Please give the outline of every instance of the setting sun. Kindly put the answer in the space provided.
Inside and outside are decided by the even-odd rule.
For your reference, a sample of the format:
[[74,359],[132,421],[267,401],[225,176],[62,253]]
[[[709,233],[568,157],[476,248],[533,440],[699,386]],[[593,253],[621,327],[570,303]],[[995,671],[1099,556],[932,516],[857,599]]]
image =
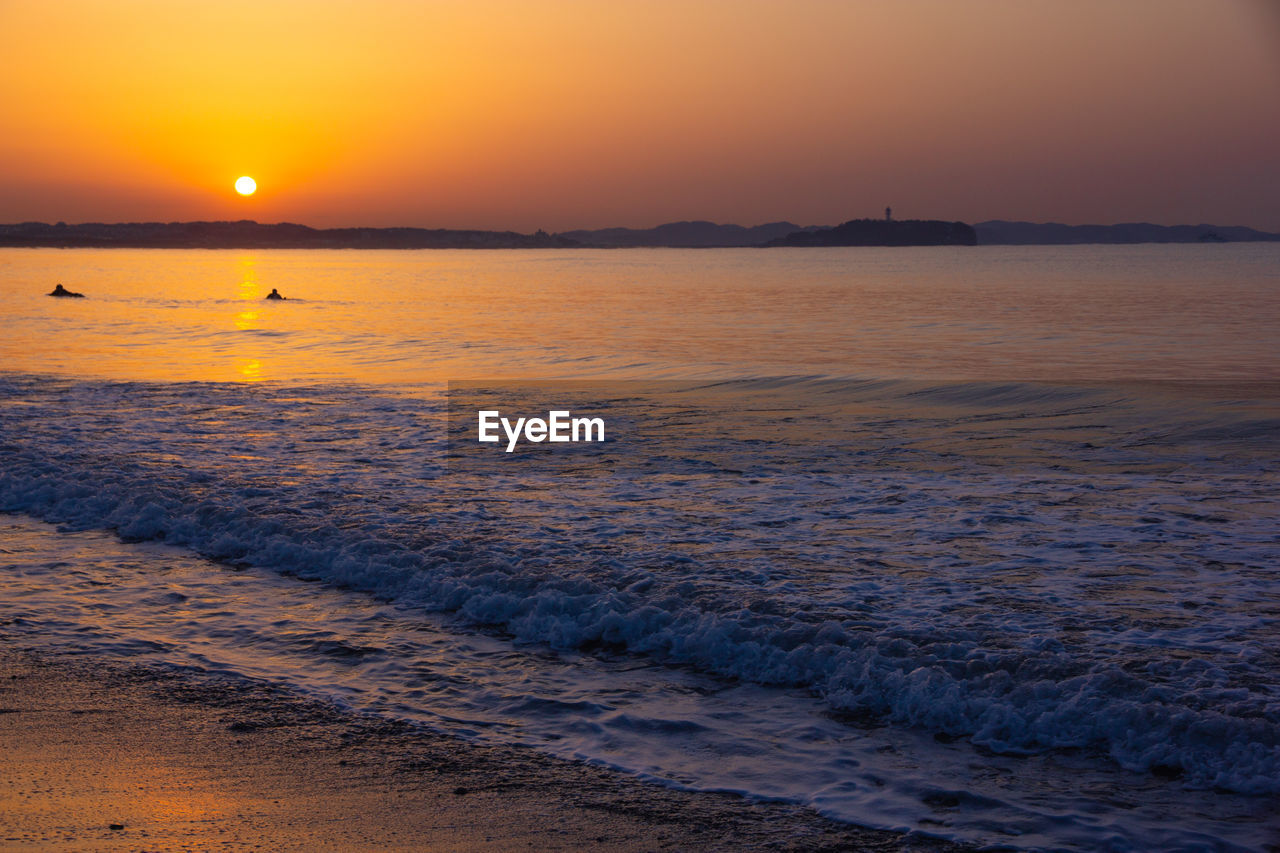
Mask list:
[[256,182],[253,178],[246,176],[242,176],[235,181],[235,188],[238,193],[245,196],[251,195],[255,192],[257,187]]

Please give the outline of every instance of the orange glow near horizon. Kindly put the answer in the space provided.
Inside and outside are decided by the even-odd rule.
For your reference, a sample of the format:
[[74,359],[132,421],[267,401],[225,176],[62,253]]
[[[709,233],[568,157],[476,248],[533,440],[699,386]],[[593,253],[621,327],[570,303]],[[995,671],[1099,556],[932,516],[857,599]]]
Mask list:
[[10,0],[0,6],[0,105],[0,221],[115,221],[247,218],[246,199],[230,190],[238,176],[251,175],[272,187],[270,198],[253,197],[251,218],[318,225],[399,225],[560,230],[702,218],[751,224],[782,218],[825,225],[892,206],[905,217],[1079,221],[1211,221],[1279,230],[1280,28],[1263,0],[1083,0],[1033,5],[1022,0],[866,2],[581,2],[345,0],[194,0],[190,2],[65,0],[55,4]]

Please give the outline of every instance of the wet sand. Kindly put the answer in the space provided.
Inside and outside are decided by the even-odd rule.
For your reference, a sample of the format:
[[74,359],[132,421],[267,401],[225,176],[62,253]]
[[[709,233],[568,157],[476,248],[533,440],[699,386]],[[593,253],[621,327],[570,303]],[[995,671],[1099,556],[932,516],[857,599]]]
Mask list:
[[802,807],[748,801],[733,795],[675,791],[596,767],[553,759],[525,749],[477,746],[397,722],[360,716],[262,684],[148,669],[78,657],[41,657],[0,640],[0,747],[5,772],[0,777],[0,847],[49,850],[759,850],[957,850],[949,844],[835,824]]

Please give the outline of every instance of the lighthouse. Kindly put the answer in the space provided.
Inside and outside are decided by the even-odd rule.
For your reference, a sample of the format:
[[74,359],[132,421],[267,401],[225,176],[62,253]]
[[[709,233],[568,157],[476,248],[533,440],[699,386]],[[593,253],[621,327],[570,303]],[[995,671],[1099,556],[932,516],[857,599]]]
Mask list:
[[891,217],[892,210],[888,205],[885,209],[885,221],[892,221],[892,215]]

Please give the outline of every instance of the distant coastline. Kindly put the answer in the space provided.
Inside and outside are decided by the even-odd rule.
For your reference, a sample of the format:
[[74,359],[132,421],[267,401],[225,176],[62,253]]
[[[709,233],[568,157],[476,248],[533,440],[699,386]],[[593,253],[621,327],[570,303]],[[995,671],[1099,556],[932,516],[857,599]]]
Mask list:
[[1165,226],[1148,223],[1126,223],[1110,225],[1083,225],[1073,226],[1054,223],[1036,223],[993,220],[974,225],[980,245],[1050,245],[1095,244],[1181,243],[1262,242],[1280,241],[1280,235],[1240,226],[1221,226],[1206,224]]
[[294,223],[261,224],[250,220],[205,222],[52,224],[40,222],[0,224],[0,247],[113,248],[210,248],[227,249],[290,248],[377,249],[628,248],[632,247],[677,248],[857,246],[1129,244],[1280,241],[1280,235],[1240,226],[1190,225],[1166,226],[1143,223],[1079,226],[994,220],[973,224],[933,220],[856,219],[833,227],[799,225],[784,221],[749,227],[700,221],[673,222],[648,229],[612,228],[557,233],[413,228],[409,227],[317,229]]
[[572,241],[558,238],[541,231],[531,235],[508,231],[402,228],[352,228],[318,229],[294,223],[262,224],[249,220],[234,221],[151,223],[94,223],[78,224],[29,222],[13,225],[0,225],[0,246],[12,247],[119,248],[205,248],[228,249],[271,248],[398,249],[449,248],[563,248],[579,245]]

